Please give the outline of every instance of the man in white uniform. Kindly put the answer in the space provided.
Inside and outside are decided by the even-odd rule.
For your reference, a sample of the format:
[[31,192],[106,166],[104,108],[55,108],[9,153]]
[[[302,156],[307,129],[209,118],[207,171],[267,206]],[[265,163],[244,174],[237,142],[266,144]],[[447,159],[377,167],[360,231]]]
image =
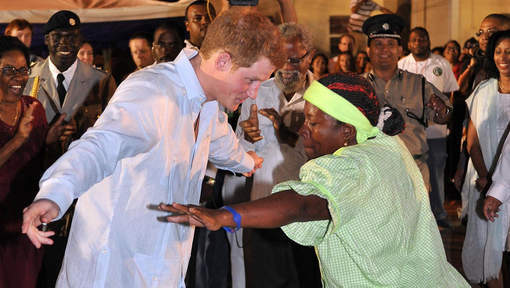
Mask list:
[[[161,212],[147,209],[148,204],[180,202],[198,204],[207,160],[222,168],[237,172],[250,172],[261,166],[262,159],[253,152],[249,155],[239,145],[235,135],[227,123],[225,114],[219,112],[218,103],[230,110],[235,110],[239,104],[249,97],[255,98],[259,87],[284,60],[277,28],[261,15],[243,13],[233,9],[216,19],[210,26],[200,52],[184,49],[174,62],[165,63],[134,73],[119,87],[105,111],[94,126],[90,129],[44,174],[36,200],[25,210],[22,230],[37,247],[53,243],[49,237],[54,233],[37,230],[39,224],[60,218],[74,198],[79,197],[63,265],[56,287],[184,287],[184,278],[189,258],[194,228],[156,221]],[[253,37],[253,31],[257,31],[257,37]]]
[[[236,133],[242,146],[247,150],[252,150],[265,159],[263,167],[254,174],[252,179],[231,175],[225,176],[222,192],[225,203],[236,203],[249,200],[254,200],[269,196],[274,185],[283,181],[298,179],[300,168],[307,160],[301,140],[297,133],[304,120],[304,103],[303,94],[314,78],[309,69],[313,47],[311,36],[302,26],[295,24],[281,24],[280,29],[288,62],[275,73],[275,77],[262,83],[256,99],[248,99],[242,106]],[[297,257],[303,255],[311,255],[315,258],[313,251],[306,251],[283,236],[283,232],[279,229],[248,229],[244,230],[245,240],[241,229],[233,234],[227,232],[231,245],[232,281],[234,288],[247,287],[300,287],[314,287],[321,284],[314,281],[313,276],[307,276],[316,273],[316,280],[320,279],[318,266],[313,266],[315,259],[306,262],[309,271],[300,271],[296,266]],[[243,248],[239,243],[244,243],[244,262],[243,259]],[[311,279],[313,284],[305,281]]]
[[[399,68],[413,73],[423,75],[427,81],[434,85],[438,90],[447,95],[459,89],[457,82],[450,65],[446,59],[439,55],[431,53],[430,48],[430,40],[429,35],[426,29],[421,27],[416,27],[411,30],[409,38],[408,46],[411,52],[408,56],[402,58],[398,63]],[[429,147],[427,163],[430,171],[430,198],[431,208],[439,226],[447,228],[451,227],[447,219],[447,213],[444,207],[445,194],[444,179],[447,156],[447,140],[448,132],[446,124],[438,124],[431,122],[426,130],[428,147]]]

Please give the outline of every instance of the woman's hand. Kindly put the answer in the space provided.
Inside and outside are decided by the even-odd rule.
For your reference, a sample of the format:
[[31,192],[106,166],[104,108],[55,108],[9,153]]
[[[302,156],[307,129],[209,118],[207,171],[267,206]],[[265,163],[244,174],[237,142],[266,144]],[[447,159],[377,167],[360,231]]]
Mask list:
[[498,217],[497,213],[502,202],[495,198],[491,196],[487,196],[487,197],[484,201],[483,212],[486,219],[492,222],[494,222],[496,217]]
[[15,137],[22,140],[24,142],[28,139],[33,128],[32,121],[34,119],[33,112],[35,108],[38,103],[34,102],[26,106],[17,131]]
[[226,211],[221,209],[217,210],[209,209],[203,207],[192,205],[183,205],[175,203],[168,205],[162,203],[157,207],[161,210],[173,213],[173,214],[164,218],[169,222],[177,223],[182,224],[186,224],[199,227],[205,227],[209,230],[215,231],[220,229],[222,226],[220,223],[220,215]]

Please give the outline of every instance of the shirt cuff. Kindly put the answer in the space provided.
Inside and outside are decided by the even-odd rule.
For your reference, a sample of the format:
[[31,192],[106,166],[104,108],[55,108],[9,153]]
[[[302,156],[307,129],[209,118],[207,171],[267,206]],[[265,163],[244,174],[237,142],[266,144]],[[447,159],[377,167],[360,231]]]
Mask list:
[[510,196],[510,187],[506,187],[506,186],[500,183],[495,183],[493,182],[486,196],[490,196],[495,198],[504,203],[509,200]]
[[255,163],[253,159],[248,153],[244,153],[244,156],[240,163],[240,168],[244,170],[245,169],[247,170],[245,171],[240,171],[243,173],[249,172],[253,170],[255,165]]
[[56,179],[48,179],[40,184],[40,191],[36,196],[34,200],[45,199],[51,200],[57,204],[59,208],[59,213],[57,217],[53,221],[59,220],[65,213],[72,203],[74,199],[74,195],[70,192],[74,188],[68,183],[59,181]]

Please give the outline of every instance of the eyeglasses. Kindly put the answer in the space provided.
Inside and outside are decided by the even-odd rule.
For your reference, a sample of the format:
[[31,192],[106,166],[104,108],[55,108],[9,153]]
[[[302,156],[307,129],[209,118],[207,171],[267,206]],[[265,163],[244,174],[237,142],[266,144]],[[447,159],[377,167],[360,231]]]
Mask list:
[[10,77],[14,76],[18,74],[22,76],[28,76],[30,72],[30,68],[26,67],[22,67],[18,69],[12,66],[6,66],[1,68],[2,73],[4,76],[8,76]]
[[481,37],[483,34],[487,34],[488,38],[489,37],[493,34],[498,31],[499,30],[497,30],[493,28],[490,28],[486,30],[481,29],[475,33],[476,38],[477,37]]
[[298,58],[290,57],[287,58],[287,62],[292,65],[299,65],[309,53],[311,51],[307,51],[304,55]]

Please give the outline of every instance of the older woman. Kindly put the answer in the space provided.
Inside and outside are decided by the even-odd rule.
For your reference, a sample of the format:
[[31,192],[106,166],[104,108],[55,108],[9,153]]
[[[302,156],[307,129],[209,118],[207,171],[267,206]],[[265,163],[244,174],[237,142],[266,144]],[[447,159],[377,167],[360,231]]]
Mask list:
[[312,83],[305,93],[305,122],[300,132],[307,154],[311,160],[300,169],[300,181],[288,181],[274,187],[272,196],[255,201],[236,205],[218,210],[210,210],[200,207],[175,204],[171,206],[160,204],[160,209],[179,214],[167,217],[169,221],[207,227],[214,230],[224,227],[229,230],[241,227],[277,227],[285,225],[282,229],[293,240],[303,245],[315,245],[321,267],[324,287],[469,287],[460,274],[447,262],[439,233],[431,212],[427,194],[420,172],[411,155],[398,137],[387,136],[374,127],[378,121],[380,108],[373,90],[365,79],[335,73]]
[[26,235],[21,234],[22,209],[31,203],[37,191],[37,183],[42,171],[42,164],[38,155],[46,140],[51,142],[56,141],[55,128],[47,135],[47,124],[44,109],[37,99],[21,95],[28,79],[29,69],[28,65],[29,55],[27,48],[16,38],[8,36],[0,36],[0,201],[0,287],[35,287],[41,261],[41,250],[35,249]]
[[486,52],[488,66],[486,70],[490,73],[491,78],[480,84],[466,101],[468,106],[470,119],[467,131],[467,150],[471,157],[462,190],[464,214],[468,216],[468,221],[462,253],[462,261],[464,270],[468,279],[475,283],[482,282],[487,283],[489,287],[503,287],[500,271],[502,263],[502,258],[509,229],[509,207],[505,204],[500,207],[499,217],[493,222],[488,222],[480,212],[483,201],[480,201],[480,191],[486,186],[488,169],[491,165],[500,139],[510,119],[510,30],[498,32],[491,36]]

